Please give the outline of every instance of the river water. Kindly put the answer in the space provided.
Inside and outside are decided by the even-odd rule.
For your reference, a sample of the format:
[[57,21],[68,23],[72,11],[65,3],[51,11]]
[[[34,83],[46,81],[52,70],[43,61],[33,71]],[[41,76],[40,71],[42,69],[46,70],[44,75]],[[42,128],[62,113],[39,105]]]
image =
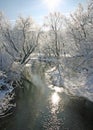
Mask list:
[[[38,88],[30,84],[29,85],[29,89],[26,88],[23,92],[23,90],[20,90],[19,95],[17,98],[17,107],[15,112],[11,117],[7,117],[7,119],[1,120],[0,123],[0,130],[93,130],[93,118],[90,118],[91,114],[88,116],[86,116],[89,115],[87,111],[90,111],[86,109],[84,105],[84,100],[80,98],[74,97],[72,97],[68,95],[63,92],[59,93],[59,92],[46,87],[47,88]],[[87,115],[86,114],[84,113],[87,113]]]

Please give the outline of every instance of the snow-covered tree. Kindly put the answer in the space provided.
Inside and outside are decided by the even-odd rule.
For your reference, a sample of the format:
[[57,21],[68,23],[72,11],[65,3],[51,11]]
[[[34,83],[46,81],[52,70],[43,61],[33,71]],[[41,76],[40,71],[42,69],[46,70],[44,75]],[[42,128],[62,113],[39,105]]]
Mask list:
[[39,34],[37,33],[39,33],[34,22],[33,23],[33,19],[29,17],[27,18],[19,17],[17,21],[16,19],[16,23],[14,27],[10,27],[9,25],[6,27],[5,27],[1,25],[2,36],[3,40],[3,44],[7,53],[12,57],[14,61],[17,61],[21,63],[22,64],[24,64],[28,62],[30,56],[35,50],[35,49],[38,45],[38,38]]
[[0,12],[0,69],[5,70],[9,69],[10,64],[11,66],[12,60],[10,56],[5,50],[4,43],[5,45],[4,32],[7,32],[8,28],[12,28],[10,23],[8,19],[6,18],[2,12]]
[[85,9],[80,3],[76,11],[72,14],[71,15],[68,20],[67,18],[66,20],[67,26],[66,31],[67,29],[67,41],[69,48],[69,53],[73,54],[72,55],[77,57],[77,55],[83,59],[82,62],[78,63],[78,65],[76,66],[84,65],[85,62],[88,62],[89,59],[93,57],[93,29],[92,30],[93,26],[93,6],[92,2],[93,4],[92,0],[88,5],[87,9],[86,7]]
[[9,78],[14,77],[14,81],[15,80],[19,78],[22,71],[22,69],[26,63],[28,63],[31,58],[31,54],[34,53],[39,43],[40,30],[39,28],[35,23],[31,17],[23,18],[25,17],[19,17],[16,21],[14,25],[12,25],[6,17],[1,13],[0,14],[0,47],[0,53],[3,53],[1,54],[0,55],[0,69],[3,69],[3,71],[7,72]]
[[63,26],[64,21],[64,17],[61,13],[57,12],[53,13],[51,13],[46,17],[45,18],[45,23],[44,25],[46,30],[44,39],[46,40],[44,40],[45,44],[45,49],[44,49],[47,54],[49,54],[49,56],[51,55],[58,59],[62,56],[63,53],[64,55],[63,47],[64,49],[64,41],[62,36]]

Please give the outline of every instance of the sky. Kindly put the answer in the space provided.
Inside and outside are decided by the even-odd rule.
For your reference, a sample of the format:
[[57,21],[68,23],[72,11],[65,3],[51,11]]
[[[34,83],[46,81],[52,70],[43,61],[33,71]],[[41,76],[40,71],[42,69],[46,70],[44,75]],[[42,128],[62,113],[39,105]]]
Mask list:
[[20,15],[25,17],[28,16],[32,16],[33,19],[37,22],[41,24],[44,18],[44,16],[48,15],[49,13],[50,12],[59,11],[64,14],[67,15],[73,11],[74,11],[78,4],[78,3],[82,3],[84,5],[86,4],[87,0],[0,0],[0,11],[4,12],[4,13],[12,22],[16,20],[19,15],[20,17]]

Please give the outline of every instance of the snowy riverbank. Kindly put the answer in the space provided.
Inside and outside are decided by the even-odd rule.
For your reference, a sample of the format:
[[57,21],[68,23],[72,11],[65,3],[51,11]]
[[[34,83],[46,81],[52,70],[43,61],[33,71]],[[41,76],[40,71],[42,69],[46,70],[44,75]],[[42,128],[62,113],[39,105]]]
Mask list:
[[16,107],[16,105],[14,101],[15,93],[14,92],[14,88],[10,85],[8,83],[4,83],[6,82],[2,79],[0,79],[0,118],[4,117],[11,114],[12,113],[12,109]]
[[[61,72],[62,76],[61,74],[62,78],[62,80],[60,80],[60,77],[59,72],[55,67],[51,69],[46,72],[46,80],[48,81],[48,85],[54,87],[59,87],[63,89],[59,89],[75,96],[83,97],[93,102],[93,76],[92,71],[90,72],[86,72],[85,70],[77,73],[78,74],[73,74],[73,76],[71,75],[72,76],[68,75],[63,75]],[[60,71],[62,72],[61,69]]]

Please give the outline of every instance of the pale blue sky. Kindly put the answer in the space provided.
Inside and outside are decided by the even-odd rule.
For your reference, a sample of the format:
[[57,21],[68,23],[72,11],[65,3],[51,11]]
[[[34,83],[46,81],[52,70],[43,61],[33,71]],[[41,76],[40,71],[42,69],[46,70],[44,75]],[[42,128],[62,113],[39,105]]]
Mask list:
[[63,14],[67,14],[72,12],[77,7],[78,3],[82,3],[85,4],[87,0],[0,0],[0,11],[3,11],[8,18],[12,21],[12,20],[16,20],[16,19],[19,15],[26,16],[32,16],[36,22],[37,21],[38,23],[42,23],[40,22],[42,21],[44,16],[48,15],[48,13],[55,10],[58,11],[62,12]]

